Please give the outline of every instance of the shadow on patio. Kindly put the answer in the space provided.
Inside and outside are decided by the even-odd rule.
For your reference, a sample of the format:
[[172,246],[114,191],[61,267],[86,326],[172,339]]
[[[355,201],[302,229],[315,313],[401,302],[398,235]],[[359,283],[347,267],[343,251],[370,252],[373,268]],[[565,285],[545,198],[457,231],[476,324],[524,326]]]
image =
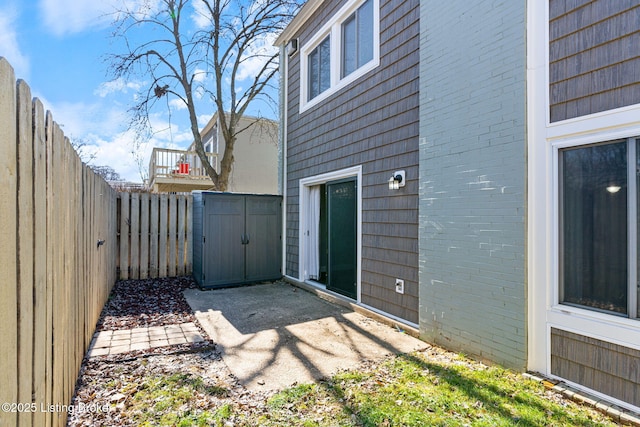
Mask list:
[[425,348],[427,344],[367,317],[327,302],[310,293],[282,282],[277,283],[206,291],[187,289],[184,293],[198,320],[214,342],[219,345],[224,359],[233,374],[249,389],[264,390],[276,390],[298,383],[312,381],[332,374],[342,369],[353,369],[366,360],[380,360],[389,354],[405,353]]

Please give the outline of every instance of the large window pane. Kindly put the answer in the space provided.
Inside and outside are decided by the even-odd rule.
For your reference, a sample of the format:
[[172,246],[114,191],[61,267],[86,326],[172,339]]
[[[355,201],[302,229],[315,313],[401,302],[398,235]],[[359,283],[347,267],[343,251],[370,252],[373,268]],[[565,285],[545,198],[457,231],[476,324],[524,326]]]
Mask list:
[[560,299],[562,303],[622,314],[627,314],[628,289],[627,248],[627,142],[623,141],[614,143],[565,150],[561,152],[561,290]]
[[373,59],[373,33],[374,29],[373,16],[373,0],[367,0],[342,25],[342,59],[341,76],[344,77],[350,74],[357,69]]
[[330,41],[328,37],[321,43],[320,48],[320,93],[321,93],[330,88],[331,83],[330,76]]
[[311,100],[330,87],[330,38],[326,37],[309,55],[307,60],[308,66],[308,100]]
[[348,20],[343,23],[342,28],[342,77],[343,77],[351,73],[357,69],[357,57],[356,53],[357,49],[357,31],[356,18],[354,13]]
[[358,10],[358,68],[373,59],[373,32],[374,28],[373,23],[373,0],[367,0]]

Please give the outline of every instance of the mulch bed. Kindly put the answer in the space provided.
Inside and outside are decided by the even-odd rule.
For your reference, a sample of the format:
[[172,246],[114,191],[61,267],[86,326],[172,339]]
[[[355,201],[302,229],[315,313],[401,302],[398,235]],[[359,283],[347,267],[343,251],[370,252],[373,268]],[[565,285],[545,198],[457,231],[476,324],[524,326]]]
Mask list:
[[97,330],[118,330],[142,327],[162,326],[195,321],[195,317],[183,294],[183,290],[197,287],[194,281],[191,277],[170,278],[118,281],[114,287],[108,301],[103,309],[101,316],[97,324]]
[[242,402],[249,407],[258,407],[264,404],[266,396],[258,393],[251,393],[242,387],[224,363],[218,349],[200,325],[183,295],[185,289],[197,287],[192,278],[187,277],[120,281],[115,285],[98,321],[96,331],[131,329],[141,327],[161,326],[191,322],[196,324],[205,340],[195,343],[154,348],[107,356],[100,356],[84,359],[76,386],[75,394],[71,406],[79,409],[68,415],[68,426],[133,426],[137,424],[131,412],[135,408],[134,395],[140,385],[147,378],[157,376],[168,376],[178,373],[191,373],[227,391],[224,396],[194,396],[194,402],[203,407],[216,407],[229,402]]

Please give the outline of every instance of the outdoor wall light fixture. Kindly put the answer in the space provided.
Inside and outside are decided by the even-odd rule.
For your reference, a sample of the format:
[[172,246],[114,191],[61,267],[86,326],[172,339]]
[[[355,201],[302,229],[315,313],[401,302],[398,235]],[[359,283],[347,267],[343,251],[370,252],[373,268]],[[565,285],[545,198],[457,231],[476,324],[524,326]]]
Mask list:
[[287,45],[286,49],[288,56],[292,56],[293,55],[297,52],[298,48],[298,39],[291,39]]
[[393,190],[397,190],[401,187],[405,187],[405,170],[400,170],[402,171],[398,171],[394,172],[388,182],[389,186],[389,189]]

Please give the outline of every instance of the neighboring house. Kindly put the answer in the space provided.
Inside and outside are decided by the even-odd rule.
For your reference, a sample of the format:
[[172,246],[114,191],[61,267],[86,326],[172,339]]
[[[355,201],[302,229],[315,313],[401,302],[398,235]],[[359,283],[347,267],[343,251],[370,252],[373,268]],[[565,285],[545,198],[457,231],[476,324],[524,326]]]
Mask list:
[[[418,324],[421,338],[486,361],[555,378],[630,409],[640,411],[640,275],[639,251],[640,77],[640,0],[620,2],[551,0],[522,2],[500,1],[309,1],[278,40],[283,68],[281,137],[285,145],[285,269],[288,279],[324,286],[409,325]],[[390,191],[386,181],[397,171],[405,171],[405,187]],[[395,293],[395,278],[404,279],[404,294]],[[350,263],[332,260],[332,250]]]
[[[309,0],[275,43],[289,47],[281,63],[284,84],[281,98],[283,138],[285,150],[285,274],[288,278],[339,293],[364,306],[416,326],[418,322],[418,127],[419,1],[358,0],[342,1]],[[395,171],[404,171],[403,187],[391,191],[388,181]],[[396,279],[404,281],[403,287],[396,290]]]
[[[239,133],[234,148],[234,161],[227,191],[232,192],[260,194],[278,194],[278,125],[275,121],[244,116],[238,124]],[[149,188],[154,192],[187,192],[212,189],[212,183],[195,151],[193,142],[187,151],[178,150],[154,148],[149,169]],[[201,132],[204,148],[211,164],[218,172],[225,146],[224,139],[218,125],[218,114],[214,115]]]

